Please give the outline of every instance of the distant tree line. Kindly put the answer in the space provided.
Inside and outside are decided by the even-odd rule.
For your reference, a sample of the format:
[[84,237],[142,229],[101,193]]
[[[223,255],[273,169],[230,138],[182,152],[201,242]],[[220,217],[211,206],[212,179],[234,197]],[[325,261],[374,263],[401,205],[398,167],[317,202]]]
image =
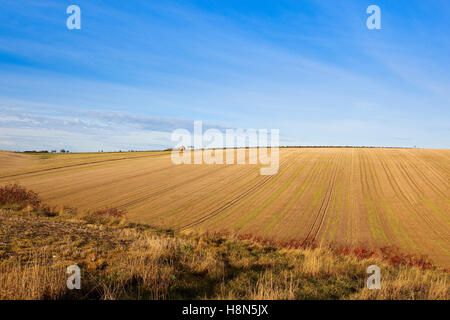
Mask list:
[[[24,151],[24,153],[57,153],[57,151],[55,150],[51,150],[50,152],[47,150],[39,150],[41,151],[33,150],[26,150],[28,151]],[[62,149],[61,148],[60,153],[69,153],[69,150]]]
[[392,148],[396,149],[397,148],[406,149],[410,149],[417,148],[416,146],[412,147],[390,147],[382,146],[384,147],[376,146],[280,146],[280,148]]

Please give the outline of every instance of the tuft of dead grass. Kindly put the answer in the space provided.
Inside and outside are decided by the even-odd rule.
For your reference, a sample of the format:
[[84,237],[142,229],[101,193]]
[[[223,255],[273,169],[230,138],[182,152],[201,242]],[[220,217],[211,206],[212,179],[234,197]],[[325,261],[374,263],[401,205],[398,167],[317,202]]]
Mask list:
[[38,194],[30,190],[28,190],[24,187],[17,184],[9,184],[0,188],[0,206],[13,206],[17,207],[21,209],[30,206],[34,208],[38,208],[41,204],[41,200],[38,195]]

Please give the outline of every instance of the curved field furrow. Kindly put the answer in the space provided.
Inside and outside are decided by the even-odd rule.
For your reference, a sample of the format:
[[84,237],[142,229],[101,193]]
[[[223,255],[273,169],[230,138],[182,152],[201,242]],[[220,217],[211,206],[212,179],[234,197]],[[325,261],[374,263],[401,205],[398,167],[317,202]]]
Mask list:
[[[408,199],[408,204],[412,209],[418,213],[420,212],[422,218],[430,227],[437,236],[441,238],[445,242],[450,243],[450,238],[447,240],[445,235],[439,233],[439,227],[443,221],[437,221],[432,218],[436,215],[429,215],[427,209],[420,205],[412,193],[416,190],[417,195],[423,194],[420,188],[411,179],[408,173],[403,168],[400,161],[395,160],[396,165],[395,169],[399,171],[403,181],[407,183],[402,184],[401,192],[404,197]],[[408,195],[408,197],[405,196]]]
[[[255,176],[255,168],[246,168],[246,170],[240,170],[239,174],[229,175],[220,180],[221,183],[214,184],[210,184],[206,183],[202,186],[197,188],[193,188],[187,192],[183,192],[182,196],[178,199],[180,203],[179,206],[165,213],[156,213],[157,215],[161,215],[167,218],[179,214],[188,209],[193,207],[198,201],[197,194],[202,194],[198,196],[204,201],[206,201],[210,198],[215,197],[218,193],[222,192],[227,185],[233,185],[240,181],[249,181],[245,184],[248,186],[253,185],[260,178],[257,176],[251,180],[249,180],[251,175]],[[152,208],[153,210],[157,210],[167,206],[164,204],[153,205]],[[231,180],[227,183],[229,178]]]
[[[388,166],[384,158],[381,162],[390,178],[390,183],[396,195],[396,199],[397,201],[401,200],[401,211],[407,212],[408,222],[416,224],[415,230],[419,231],[419,238],[417,234],[414,236],[422,241],[429,241],[435,245],[434,250],[441,250],[448,254],[448,243],[444,242],[439,233],[440,227],[434,228],[433,226],[427,218],[421,211],[417,210],[408,197],[405,196],[402,186],[400,182],[401,180],[399,176],[394,173],[393,168]],[[412,217],[413,221],[410,221]]]
[[[403,176],[405,181],[407,181],[407,186],[408,184],[412,192],[414,192],[414,200],[410,202],[415,203],[415,207],[419,207],[427,215],[429,220],[431,224],[437,226],[443,223],[449,225],[446,221],[439,218],[439,215],[427,214],[430,210],[422,203],[418,203],[417,199],[419,199],[427,194],[425,189],[426,185],[425,184],[421,184],[415,181],[413,177],[417,177],[417,175],[414,175],[408,171],[405,164],[399,162],[397,165]],[[446,241],[450,242],[450,238]]]
[[317,235],[320,231],[328,209],[331,197],[333,191],[335,186],[337,174],[339,166],[340,159],[338,155],[334,161],[334,169],[328,186],[326,190],[325,195],[317,212],[314,219],[313,223],[310,228],[303,242],[304,243],[311,242],[313,243],[316,239]]
[[417,248],[417,243],[409,237],[409,233],[405,225],[401,223],[401,220],[406,218],[401,216],[402,210],[395,210],[389,198],[390,189],[385,181],[389,179],[389,177],[385,169],[381,164],[381,160],[380,155],[376,152],[375,157],[376,162],[380,168],[372,168],[373,172],[377,177],[376,182],[373,187],[373,192],[378,200],[380,209],[384,216],[389,230],[388,234],[391,235],[391,243],[397,243],[403,247],[409,248],[410,247]]
[[[285,177],[286,173],[292,168],[294,167],[294,163],[286,159],[280,165],[280,169],[278,173],[274,176],[270,176],[268,180],[266,177],[261,176],[258,180],[263,180],[263,184],[259,184],[257,188],[252,189],[253,192],[249,193],[247,197],[238,197],[238,201],[233,201],[233,205],[228,207],[221,211],[219,215],[215,215],[212,219],[207,219],[209,224],[217,224],[226,219],[228,219],[227,227],[231,225],[234,221],[232,216],[238,214],[240,218],[243,212],[249,212],[244,207],[249,205],[249,203],[253,202],[258,200],[258,196],[260,196],[265,192],[270,192],[270,188],[275,185],[278,181]],[[295,157],[294,153],[291,157]],[[236,187],[239,189],[241,188],[238,186]],[[227,211],[232,210],[231,213]]]
[[291,186],[301,172],[303,171],[304,165],[297,167],[293,174],[289,176],[288,180],[282,184],[281,184],[279,188],[271,190],[271,195],[267,198],[253,210],[246,215],[233,225],[233,227],[241,228],[248,223],[256,218],[267,208],[272,204]]
[[[310,185],[311,181],[314,176],[315,168],[321,163],[318,161],[314,161],[312,168],[308,171],[306,176],[303,180],[298,182],[297,185],[298,185],[297,189],[293,191],[294,196],[290,196],[288,203],[284,206],[280,212],[272,216],[270,220],[266,222],[264,229],[263,234],[267,234],[269,232],[279,224],[289,213],[291,211],[295,213],[295,210],[292,209],[302,196]],[[317,159],[318,155],[313,159]]]
[[59,166],[28,171],[21,173],[9,174],[0,176],[0,179],[9,178],[7,179],[21,177],[37,174],[45,174],[51,171],[59,170],[63,169],[67,169],[75,167],[85,166],[105,163],[110,162],[137,159],[141,158],[156,157],[163,155],[168,155],[167,151],[162,153],[140,156],[130,157],[126,157],[111,159],[107,159],[103,160],[95,161],[84,162]]
[[236,197],[232,199],[220,207],[213,211],[200,218],[189,223],[179,228],[180,229],[192,228],[192,227],[202,223],[210,219],[215,217],[229,208],[237,204],[243,199],[250,195],[253,195],[258,189],[262,188],[265,184],[277,176],[263,176],[258,183],[255,184],[247,190]]
[[324,195],[327,191],[326,187],[330,185],[330,180],[333,176],[334,162],[337,156],[337,153],[332,153],[329,158],[321,156],[317,161],[321,164],[313,169],[314,180],[313,178],[310,182],[310,186],[302,199],[297,203],[298,209],[291,214],[287,219],[292,221],[291,226],[286,234],[286,239],[302,239],[305,244],[308,236],[312,227],[319,217],[320,212],[319,207],[322,206],[325,200]]
[[156,197],[165,193],[173,191],[186,185],[194,181],[197,181],[203,178],[213,174],[218,171],[220,171],[230,165],[224,165],[217,168],[211,172],[207,172],[184,180],[180,183],[174,184],[168,187],[159,188],[159,189],[151,193],[143,192],[143,196],[140,196],[132,200],[121,205],[120,207],[125,208],[129,208],[143,202],[148,201],[154,197]]
[[[236,183],[229,185],[223,185],[223,188],[216,189],[212,189],[208,195],[202,194],[192,198],[191,200],[180,201],[181,204],[189,204],[181,209],[179,207],[172,209],[167,214],[167,211],[161,212],[159,220],[164,224],[168,223],[172,226],[178,228],[190,223],[193,221],[201,221],[200,223],[216,218],[216,214],[210,216],[210,212],[219,213],[238,202],[241,198],[242,190],[255,189],[255,185],[259,186],[263,183],[265,183],[267,177],[258,175],[258,167],[252,166],[253,169],[248,176],[252,180],[231,180]],[[244,169],[237,169],[241,166],[234,166],[229,170],[235,170],[234,174],[230,172],[229,176],[236,176],[236,172],[240,172],[244,170],[248,170],[248,167],[241,167]],[[283,168],[285,163],[289,163],[289,156],[280,163],[280,168]],[[171,220],[167,221],[167,218],[174,215],[177,215],[177,220],[173,221]],[[198,198],[205,199],[210,199],[210,201],[199,203]],[[223,181],[223,179],[216,179],[212,182]],[[220,197],[217,195],[223,195]]]
[[[420,168],[416,161],[411,161],[411,166],[414,168],[416,175],[420,176],[424,182],[430,186],[434,192],[441,195],[444,200],[448,195],[450,191],[449,180],[450,182],[450,176],[442,177],[442,172],[439,176],[433,171],[428,163],[413,153],[408,151],[408,154],[416,160],[420,162]],[[440,186],[444,186],[444,190],[441,189]],[[437,181],[433,181],[433,177]]]

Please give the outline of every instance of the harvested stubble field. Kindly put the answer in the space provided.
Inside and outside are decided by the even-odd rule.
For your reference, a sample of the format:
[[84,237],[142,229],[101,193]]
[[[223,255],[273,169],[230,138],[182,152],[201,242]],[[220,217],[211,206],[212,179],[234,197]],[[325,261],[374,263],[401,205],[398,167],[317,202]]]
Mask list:
[[397,149],[383,148],[281,148],[280,153],[280,168],[278,174],[271,176],[260,176],[258,165],[173,165],[169,152],[97,153],[85,154],[24,154],[0,153],[0,185],[18,183],[39,193],[45,202],[59,206],[67,205],[84,209],[96,209],[111,207],[128,210],[130,220],[163,228],[187,231],[229,232],[239,235],[248,235],[288,243],[326,242],[344,245],[373,247],[396,246],[408,253],[427,255],[438,266],[450,268],[450,150]]

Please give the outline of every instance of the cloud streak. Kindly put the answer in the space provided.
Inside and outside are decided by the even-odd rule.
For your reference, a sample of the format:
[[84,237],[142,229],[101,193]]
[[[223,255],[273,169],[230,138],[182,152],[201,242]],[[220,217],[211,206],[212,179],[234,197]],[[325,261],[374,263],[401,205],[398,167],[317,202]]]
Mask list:
[[[124,150],[146,150],[172,147],[174,143],[170,139],[171,133],[177,129],[185,129],[193,133],[193,120],[157,117],[142,116],[131,114],[96,111],[82,111],[72,112],[70,117],[58,110],[53,110],[47,107],[46,112],[53,115],[31,113],[23,108],[13,107],[0,107],[0,128],[2,135],[0,143],[0,149],[10,150],[51,149],[64,147],[73,151],[96,151],[101,149],[105,151]],[[203,129],[215,128],[224,132],[227,126],[211,123],[204,123]]]
[[[448,62],[449,44],[446,35],[450,19],[450,7],[444,2],[428,3],[421,22],[414,17],[424,8],[420,1],[409,1],[408,6],[393,1],[382,5],[383,30],[371,32],[365,26],[365,6],[358,1],[327,3],[311,0],[295,2],[263,2],[254,7],[230,1],[216,3],[169,1],[162,4],[145,2],[137,4],[120,1],[96,2],[79,0],[82,11],[82,30],[71,32],[65,28],[65,4],[57,1],[42,1],[8,2],[0,13],[0,107],[1,117],[0,148],[11,148],[11,142],[21,148],[30,147],[36,142],[54,144],[53,131],[68,133],[64,140],[71,141],[71,149],[82,149],[82,140],[90,150],[133,147],[129,142],[136,142],[135,148],[166,146],[164,135],[176,128],[191,128],[193,120],[198,119],[213,127],[276,128],[289,144],[358,144],[395,145],[400,142],[394,137],[411,137],[411,143],[428,147],[449,147],[448,135],[450,119],[447,75],[450,71]],[[39,130],[45,137],[25,143],[26,133],[39,136]],[[129,138],[121,140],[118,134]]]

